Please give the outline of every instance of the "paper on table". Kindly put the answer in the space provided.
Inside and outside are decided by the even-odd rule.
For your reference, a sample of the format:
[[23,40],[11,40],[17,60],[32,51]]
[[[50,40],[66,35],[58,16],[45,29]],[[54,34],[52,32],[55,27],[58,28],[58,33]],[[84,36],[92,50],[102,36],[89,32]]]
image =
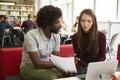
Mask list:
[[56,65],[56,67],[65,71],[66,72],[77,73],[77,70],[75,64],[74,57],[61,57],[53,55],[51,55],[50,60],[54,63],[52,64]]

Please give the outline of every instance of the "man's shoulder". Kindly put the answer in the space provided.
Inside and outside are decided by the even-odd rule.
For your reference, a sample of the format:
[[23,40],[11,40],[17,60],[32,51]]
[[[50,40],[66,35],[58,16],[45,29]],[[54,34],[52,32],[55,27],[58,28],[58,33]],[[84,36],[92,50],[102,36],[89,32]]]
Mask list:
[[33,29],[27,32],[27,34],[32,35],[38,35],[39,30],[40,29],[37,28]]

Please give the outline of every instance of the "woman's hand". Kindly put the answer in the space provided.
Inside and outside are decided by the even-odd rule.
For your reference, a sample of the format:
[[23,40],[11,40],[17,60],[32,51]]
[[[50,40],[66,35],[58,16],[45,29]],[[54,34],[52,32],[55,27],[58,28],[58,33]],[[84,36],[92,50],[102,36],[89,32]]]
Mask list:
[[80,58],[76,57],[77,54],[75,52],[73,55],[69,55],[69,57],[74,57],[75,58],[75,62],[76,64],[79,60],[80,62]]

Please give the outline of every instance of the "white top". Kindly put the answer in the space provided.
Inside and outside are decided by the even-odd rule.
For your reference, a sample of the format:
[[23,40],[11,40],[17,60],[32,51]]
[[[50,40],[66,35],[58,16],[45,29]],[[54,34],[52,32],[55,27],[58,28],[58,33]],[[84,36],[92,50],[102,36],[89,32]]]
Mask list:
[[34,29],[30,31],[26,34],[23,46],[22,56],[21,67],[26,64],[29,63],[33,64],[28,54],[28,50],[30,52],[39,51],[41,56],[40,55],[41,58],[40,59],[44,61],[48,61],[48,58],[50,54],[54,51],[60,51],[60,38],[59,34],[57,34],[51,33],[51,38],[49,39],[46,37],[42,29],[41,28],[37,28],[35,29]]

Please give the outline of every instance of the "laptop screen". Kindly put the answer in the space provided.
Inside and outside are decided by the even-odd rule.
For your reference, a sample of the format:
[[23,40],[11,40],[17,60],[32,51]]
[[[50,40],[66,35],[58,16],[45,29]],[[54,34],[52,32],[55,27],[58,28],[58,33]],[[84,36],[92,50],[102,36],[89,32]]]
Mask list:
[[117,68],[118,62],[117,60],[113,61],[105,61],[97,62],[93,62],[88,64],[88,68],[86,76],[86,80],[107,80],[111,79],[111,75],[115,73]]

